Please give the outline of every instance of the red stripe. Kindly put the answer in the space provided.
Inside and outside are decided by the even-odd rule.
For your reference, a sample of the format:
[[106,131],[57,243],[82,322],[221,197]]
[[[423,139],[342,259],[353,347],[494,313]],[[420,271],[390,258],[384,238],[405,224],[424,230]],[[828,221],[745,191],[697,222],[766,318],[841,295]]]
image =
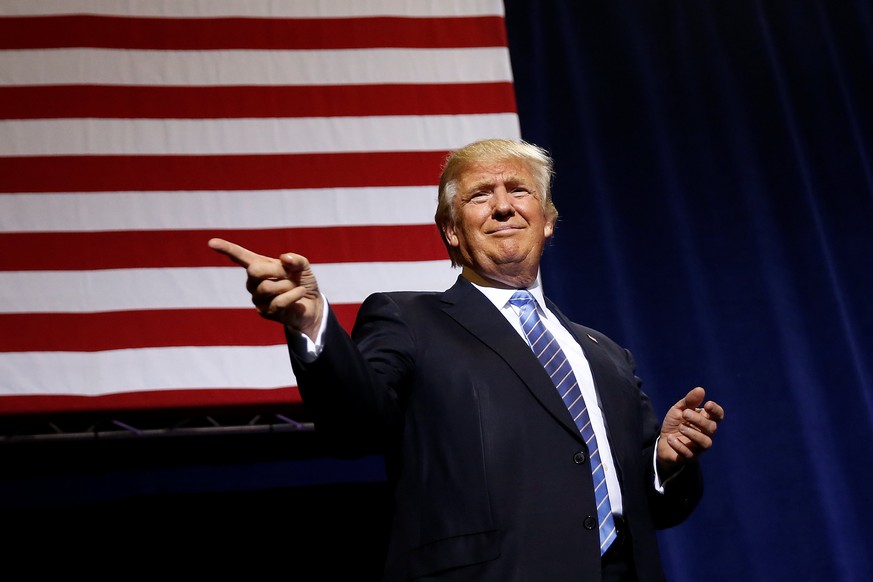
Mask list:
[[237,412],[244,412],[239,408],[251,406],[263,413],[265,407],[278,407],[296,416],[303,411],[299,407],[302,402],[296,386],[266,390],[256,389],[194,389],[120,393],[101,396],[82,396],[64,395],[40,396],[36,395],[20,396],[0,396],[0,416],[55,413],[104,412],[137,410],[190,409],[212,411],[232,407]]
[[503,18],[496,16],[427,18],[386,17],[313,19],[223,18],[136,18],[88,15],[68,15],[64,16],[10,17],[0,19],[0,49],[24,49],[80,47],[165,50],[205,50],[228,49],[293,50],[379,48],[455,48],[508,46]]
[[27,192],[157,191],[186,190],[238,190],[386,186],[423,186],[436,184],[446,152],[423,152],[299,154],[187,156],[76,156],[0,157],[0,192],[22,193]]
[[[448,259],[447,253],[435,225],[391,225],[387,226],[357,226],[254,230],[78,232],[16,233],[0,233],[0,248],[15,249],[15,252],[0,253],[0,271],[77,270],[131,268],[227,266],[227,259],[207,247],[207,241],[214,237],[230,240],[266,256],[276,257],[282,253],[291,251],[305,256],[314,263],[421,261]],[[58,260],[56,249],[63,249],[63,260]]]
[[[42,313],[0,314],[0,328],[16,332],[0,334],[0,352],[51,352],[61,351],[92,352],[108,350],[154,347],[203,346],[260,346],[281,345],[285,343],[281,325],[261,318],[253,308],[246,309],[145,310],[141,311],[86,313]],[[338,304],[331,306],[341,325],[349,332],[352,328],[359,304]]]
[[78,118],[229,118],[310,117],[516,113],[513,85],[507,81],[495,83],[395,85],[180,87],[71,85],[67,86],[22,86],[0,87],[0,119]]

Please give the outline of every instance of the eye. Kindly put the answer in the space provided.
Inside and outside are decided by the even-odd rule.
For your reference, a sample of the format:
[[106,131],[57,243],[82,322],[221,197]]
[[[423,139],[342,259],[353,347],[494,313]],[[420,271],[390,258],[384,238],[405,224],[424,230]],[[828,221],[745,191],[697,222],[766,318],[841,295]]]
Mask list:
[[532,195],[532,191],[525,187],[516,187],[511,192],[513,196],[517,198],[521,198]]
[[484,203],[488,201],[491,196],[491,192],[483,191],[478,191],[470,195],[468,201],[472,203]]

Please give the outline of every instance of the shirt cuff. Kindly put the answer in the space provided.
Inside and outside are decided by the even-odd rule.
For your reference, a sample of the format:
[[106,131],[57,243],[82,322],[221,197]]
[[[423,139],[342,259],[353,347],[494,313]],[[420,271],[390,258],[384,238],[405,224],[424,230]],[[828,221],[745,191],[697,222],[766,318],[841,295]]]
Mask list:
[[323,349],[323,336],[326,329],[329,312],[329,303],[322,293],[323,307],[321,322],[318,332],[314,341],[307,335],[299,331],[288,328],[287,338],[289,347],[299,360],[305,363],[311,363],[318,357]]
[[662,481],[658,471],[657,462],[657,458],[658,444],[660,440],[660,436],[659,436],[654,447],[653,462],[654,488],[659,494],[664,494],[666,485],[683,471],[684,466],[680,466],[672,475],[665,480]]

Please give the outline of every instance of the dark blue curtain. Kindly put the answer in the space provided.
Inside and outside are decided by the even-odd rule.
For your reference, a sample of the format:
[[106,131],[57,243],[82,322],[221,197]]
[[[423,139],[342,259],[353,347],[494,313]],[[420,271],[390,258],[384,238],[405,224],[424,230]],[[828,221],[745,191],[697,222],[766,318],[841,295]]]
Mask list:
[[804,580],[873,580],[873,446],[873,392],[870,378],[873,331],[873,2],[842,0],[656,0],[506,0],[507,25],[523,138],[549,149],[557,160],[554,197],[562,218],[542,266],[545,290],[573,319],[600,329],[633,351],[647,391],[662,412],[694,385],[703,385],[728,411],[714,448],[703,460],[708,491],[691,520],[662,534],[661,543],[669,578],[675,581]]

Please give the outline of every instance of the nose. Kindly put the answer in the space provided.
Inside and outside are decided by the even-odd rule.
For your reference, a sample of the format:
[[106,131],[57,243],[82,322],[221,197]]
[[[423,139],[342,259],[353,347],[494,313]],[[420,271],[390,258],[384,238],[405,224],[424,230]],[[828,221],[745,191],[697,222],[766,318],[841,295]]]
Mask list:
[[492,196],[493,208],[493,214],[496,216],[511,216],[514,212],[514,208],[512,204],[513,199],[511,194],[505,187],[500,187],[495,189]]

